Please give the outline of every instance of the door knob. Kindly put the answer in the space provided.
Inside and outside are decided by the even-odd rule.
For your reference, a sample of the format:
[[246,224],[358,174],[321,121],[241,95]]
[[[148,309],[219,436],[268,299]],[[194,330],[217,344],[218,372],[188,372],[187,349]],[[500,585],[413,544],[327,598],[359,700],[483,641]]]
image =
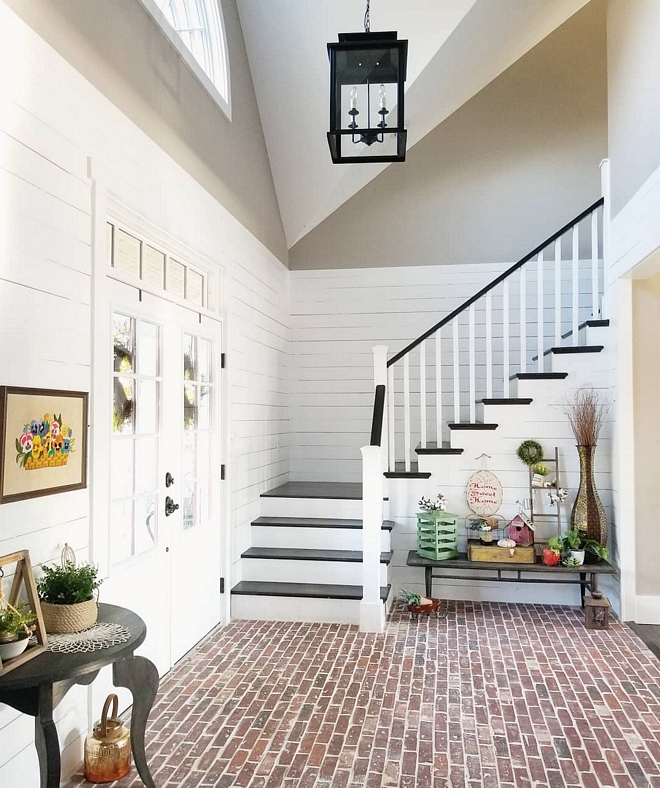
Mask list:
[[169,471],[168,473],[167,471],[165,478],[165,486],[168,488],[174,484],[174,478]]
[[179,505],[175,503],[171,497],[167,495],[165,502],[165,512],[166,516],[169,516],[179,509]]

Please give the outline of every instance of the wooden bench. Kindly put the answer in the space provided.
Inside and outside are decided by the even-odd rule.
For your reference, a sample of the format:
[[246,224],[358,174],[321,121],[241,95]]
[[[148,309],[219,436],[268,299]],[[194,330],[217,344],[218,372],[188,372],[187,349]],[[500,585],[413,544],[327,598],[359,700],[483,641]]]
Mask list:
[[[440,561],[420,557],[414,549],[408,553],[407,566],[414,567],[423,567],[425,572],[425,592],[427,597],[432,597],[432,585],[434,579],[466,580],[484,580],[500,582],[569,584],[580,586],[582,607],[584,604],[585,590],[589,589],[592,594],[598,590],[598,575],[617,575],[618,568],[605,561],[578,567],[548,566],[541,563],[540,556],[535,564],[520,564],[470,561],[464,553],[457,558]],[[543,577],[521,577],[529,573],[537,573]],[[442,569],[449,573],[436,574],[433,569]],[[475,577],[474,571],[489,574]]]

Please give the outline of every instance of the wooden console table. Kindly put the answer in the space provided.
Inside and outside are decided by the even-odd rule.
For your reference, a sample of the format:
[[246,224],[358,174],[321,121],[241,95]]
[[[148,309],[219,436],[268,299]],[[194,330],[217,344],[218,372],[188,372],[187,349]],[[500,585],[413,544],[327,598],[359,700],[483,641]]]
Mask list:
[[101,604],[99,608],[99,621],[119,624],[131,630],[131,638],[126,643],[88,653],[67,654],[47,652],[39,655],[0,678],[0,702],[35,718],[35,744],[38,754],[41,777],[40,788],[60,788],[61,761],[58,737],[52,712],[74,684],[90,685],[102,667],[113,664],[113,685],[130,689],[133,701],[130,730],[133,759],[141,780],[147,788],[156,788],[148,767],[145,752],[145,732],[147,720],[158,689],[159,679],[156,667],[145,657],[135,656],[134,652],[146,638],[146,625],[134,612],[113,605]]
[[[539,557],[536,564],[520,564],[470,561],[464,553],[457,558],[439,561],[421,557],[412,549],[407,556],[407,567],[423,567],[425,572],[425,592],[427,597],[432,597],[432,584],[434,579],[439,579],[531,583],[571,584],[580,586],[582,606],[584,606],[585,589],[589,589],[592,593],[598,590],[598,575],[616,575],[619,569],[605,561],[592,564],[585,564],[579,567],[547,566],[541,563]],[[447,574],[434,574],[433,569],[449,570]],[[485,576],[481,575],[476,577],[472,573],[476,571],[489,573]],[[529,573],[539,573],[539,577],[521,577]]]

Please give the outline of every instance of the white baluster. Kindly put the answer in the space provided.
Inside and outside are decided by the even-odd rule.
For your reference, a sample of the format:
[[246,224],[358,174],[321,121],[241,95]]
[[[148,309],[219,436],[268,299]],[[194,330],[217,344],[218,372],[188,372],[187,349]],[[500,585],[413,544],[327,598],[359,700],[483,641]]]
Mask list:
[[389,443],[388,466],[391,471],[395,471],[396,455],[395,411],[394,410],[395,405],[394,376],[394,365],[388,368],[388,384],[387,388],[388,404],[388,425]]
[[592,261],[592,282],[591,286],[592,290],[592,319],[598,319],[599,315],[599,274],[598,233],[598,209],[592,213],[591,220]]
[[578,338],[579,320],[579,224],[573,227],[572,246],[572,338],[574,347],[579,344]]
[[411,471],[411,449],[410,406],[410,354],[408,353],[403,358],[403,375],[404,397],[404,465],[406,473]]
[[474,304],[471,304],[468,311],[468,326],[469,348],[469,419],[472,424],[476,421],[476,386],[475,382],[476,374],[475,322],[475,309]]
[[435,335],[435,370],[436,392],[436,440],[438,448],[442,447],[443,433],[442,395],[442,364],[441,331],[439,328]]
[[486,295],[486,313],[485,317],[486,323],[486,398],[492,398],[493,394],[493,373],[492,369],[493,363],[492,321],[492,291],[489,290]]
[[555,240],[555,260],[554,264],[555,286],[555,303],[554,310],[555,336],[554,343],[558,348],[562,342],[562,338],[561,334],[562,328],[562,315],[561,292],[562,259],[561,238]]
[[426,388],[426,341],[420,342],[419,359],[419,370],[420,392],[420,443],[422,448],[426,448],[427,444],[427,433]]
[[460,424],[460,379],[459,356],[459,337],[458,333],[459,325],[459,317],[456,317],[452,324],[453,352],[453,382],[454,404],[454,421]]
[[537,342],[538,364],[538,371],[543,373],[544,367],[544,278],[543,251],[538,254],[537,273]]
[[508,399],[510,390],[509,371],[509,328],[510,324],[509,303],[509,283],[507,278],[503,281],[502,298],[502,302],[503,348],[503,397]]
[[527,360],[527,329],[526,300],[527,296],[526,291],[526,268],[524,266],[520,268],[520,344],[520,371],[524,373],[527,368],[526,362]]

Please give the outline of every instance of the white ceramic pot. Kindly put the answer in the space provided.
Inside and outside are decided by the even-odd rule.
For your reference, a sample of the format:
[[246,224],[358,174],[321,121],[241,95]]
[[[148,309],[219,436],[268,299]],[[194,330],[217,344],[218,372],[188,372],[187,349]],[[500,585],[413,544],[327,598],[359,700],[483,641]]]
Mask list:
[[29,642],[29,636],[26,635],[17,640],[6,643],[0,643],[0,658],[4,662],[12,659],[23,653],[27,647]]
[[571,556],[577,561],[579,566],[583,565],[585,558],[585,551],[583,550],[577,551],[579,550],[570,550]]

